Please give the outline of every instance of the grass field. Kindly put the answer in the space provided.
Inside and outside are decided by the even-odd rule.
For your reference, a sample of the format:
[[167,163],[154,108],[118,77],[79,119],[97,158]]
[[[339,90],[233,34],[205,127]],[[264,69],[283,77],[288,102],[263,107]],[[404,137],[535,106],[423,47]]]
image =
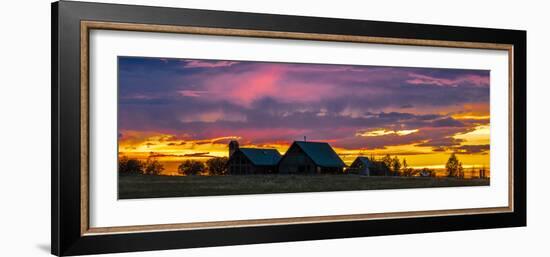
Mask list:
[[301,175],[262,175],[240,176],[164,176],[142,175],[119,175],[119,199],[153,198],[162,197],[212,196],[219,195],[282,193],[313,192],[360,190],[389,189],[416,188],[443,187],[470,186],[484,186],[489,185],[489,179],[465,179],[441,177],[436,178],[428,177],[371,177],[352,175],[317,175],[313,176]]

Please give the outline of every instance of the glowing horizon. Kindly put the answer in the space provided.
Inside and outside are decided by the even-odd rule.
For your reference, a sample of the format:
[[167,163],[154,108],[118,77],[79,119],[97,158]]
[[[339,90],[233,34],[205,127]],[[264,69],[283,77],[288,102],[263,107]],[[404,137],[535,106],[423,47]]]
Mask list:
[[406,159],[411,168],[443,168],[450,154],[455,152],[465,168],[490,166],[489,70],[478,70],[342,65],[253,62],[246,61],[119,57],[119,118],[118,122],[119,154],[132,158],[145,159],[151,156],[165,162],[179,162],[188,159],[204,160],[228,155],[227,142],[237,139],[242,147],[273,148],[283,154],[293,141],[306,139],[329,143],[348,166],[357,156],[382,156],[388,154]]

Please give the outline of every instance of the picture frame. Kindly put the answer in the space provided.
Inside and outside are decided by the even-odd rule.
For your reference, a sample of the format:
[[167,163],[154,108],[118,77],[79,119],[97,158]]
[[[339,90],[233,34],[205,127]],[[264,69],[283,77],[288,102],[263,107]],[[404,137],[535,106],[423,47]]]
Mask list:
[[[526,31],[340,19],[157,7],[60,1],[52,4],[52,180],[51,236],[52,254],[59,256],[217,246],[388,235],[526,226]],[[347,42],[382,45],[417,46],[470,49],[496,49],[508,52],[508,134],[509,144],[507,152],[509,166],[508,177],[507,206],[475,208],[357,214],[353,213],[338,215],[196,222],[165,223],[160,220],[152,224],[130,226],[90,227],[90,132],[93,128],[89,121],[90,95],[90,59],[89,38],[91,30],[127,31],[151,33],[181,34],[300,40],[315,42]]]

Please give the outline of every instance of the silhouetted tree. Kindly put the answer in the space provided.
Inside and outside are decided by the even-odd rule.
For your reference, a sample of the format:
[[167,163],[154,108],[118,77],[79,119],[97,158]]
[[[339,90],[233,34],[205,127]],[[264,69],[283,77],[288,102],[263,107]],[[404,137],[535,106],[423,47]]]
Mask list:
[[205,166],[203,162],[198,161],[194,160],[187,160],[178,166],[178,171],[180,174],[187,175],[198,175],[204,171],[205,170]]
[[408,167],[408,164],[405,158],[404,157],[402,164],[402,175],[405,176],[413,176],[414,170],[414,169]]
[[207,160],[206,164],[208,168],[209,173],[212,175],[222,175],[226,173],[226,171],[228,159],[227,157],[215,157],[208,160]]
[[157,160],[153,158],[148,158],[146,163],[145,166],[145,172],[143,173],[150,175],[158,175],[162,173],[163,170],[164,172],[164,166]]
[[464,178],[464,169],[462,165],[462,162],[459,162],[458,167],[458,172],[457,170],[458,176],[458,177],[463,178]]
[[485,178],[487,177],[486,172],[486,170],[485,166],[482,166],[479,171],[479,177],[481,178]]
[[143,173],[144,168],[144,164],[140,161],[136,159],[130,159],[126,156],[122,156],[124,157],[119,158],[118,165],[118,169],[119,173],[126,174],[139,174]]
[[447,162],[445,168],[446,166],[447,175],[450,177],[457,177],[459,172],[459,163],[461,167],[461,165],[455,154],[456,153],[452,153]]
[[392,164],[393,160],[389,154],[386,154],[381,160],[384,165],[390,169],[391,172]]
[[391,162],[391,166],[393,173],[394,176],[398,176],[401,168],[401,164],[400,161],[396,155],[392,160]]
[[421,175],[419,176],[426,177],[435,177],[436,175],[435,171],[431,169],[427,168],[422,168],[418,173]]

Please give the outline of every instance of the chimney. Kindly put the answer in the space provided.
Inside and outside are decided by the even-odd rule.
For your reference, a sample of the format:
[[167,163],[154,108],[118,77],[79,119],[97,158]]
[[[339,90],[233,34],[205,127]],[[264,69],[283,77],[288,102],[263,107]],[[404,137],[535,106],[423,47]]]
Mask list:
[[229,143],[229,157],[230,159],[232,155],[237,151],[238,151],[239,147],[239,145],[237,141],[235,140],[231,140]]
[[306,138],[307,139],[305,135],[304,137],[304,142],[306,142]]

